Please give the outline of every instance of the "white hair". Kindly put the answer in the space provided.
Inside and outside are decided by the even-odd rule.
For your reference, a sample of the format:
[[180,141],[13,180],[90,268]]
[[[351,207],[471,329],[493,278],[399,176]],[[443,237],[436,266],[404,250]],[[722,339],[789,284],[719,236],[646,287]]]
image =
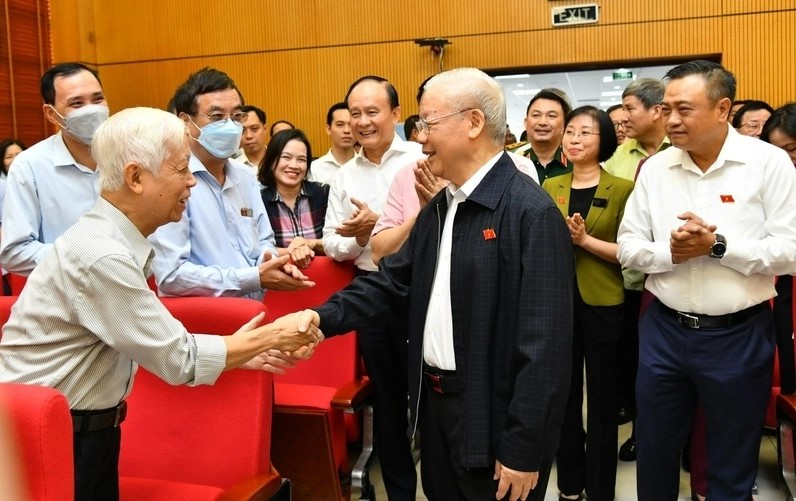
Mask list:
[[186,140],[186,127],[184,122],[171,113],[155,108],[138,107],[121,110],[102,123],[93,137],[91,147],[92,155],[97,164],[100,175],[99,182],[101,190],[116,191],[124,185],[124,168],[131,163],[138,164],[157,176],[161,166],[169,156],[180,150]]
[[505,142],[506,126],[506,108],[505,97],[499,84],[491,77],[477,68],[459,68],[439,73],[429,80],[424,87],[424,93],[438,88],[442,90],[443,96],[453,110],[463,110],[469,108],[482,110],[486,118],[485,130],[497,145],[503,146]]

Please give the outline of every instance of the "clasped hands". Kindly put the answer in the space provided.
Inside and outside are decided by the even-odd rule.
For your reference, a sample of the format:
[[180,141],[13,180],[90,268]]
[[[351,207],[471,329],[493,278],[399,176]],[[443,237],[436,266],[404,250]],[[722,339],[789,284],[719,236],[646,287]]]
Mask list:
[[298,266],[290,263],[292,257],[290,253],[281,256],[273,257],[269,251],[264,252],[262,261],[258,267],[261,288],[276,290],[295,290],[311,287],[316,284],[300,271]]
[[[265,351],[255,356],[241,366],[246,369],[261,370],[278,374],[284,374],[286,370],[295,367],[297,362],[310,358],[313,354],[315,349],[324,338],[319,326],[319,318],[317,313],[312,310],[304,310],[283,316],[260,329],[267,329],[264,335],[275,336],[275,347]],[[261,313],[245,324],[239,331],[254,330],[265,316]]]
[[374,227],[380,215],[371,210],[366,203],[352,197],[351,202],[356,208],[350,217],[341,223],[334,231],[342,237],[356,237],[357,244],[362,247],[366,246]]
[[714,233],[717,228],[716,225],[706,223],[701,217],[689,211],[676,216],[681,220],[686,222],[670,232],[670,248],[673,264],[682,264],[695,257],[710,255],[712,245],[717,240]]

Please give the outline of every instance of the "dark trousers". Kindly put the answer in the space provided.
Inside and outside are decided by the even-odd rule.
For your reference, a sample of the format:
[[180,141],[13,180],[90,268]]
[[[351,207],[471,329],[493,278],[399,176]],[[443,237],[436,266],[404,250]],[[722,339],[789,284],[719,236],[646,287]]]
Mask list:
[[796,390],[796,365],[794,358],[793,334],[794,330],[793,319],[793,277],[789,275],[777,277],[776,290],[778,295],[774,299],[773,310],[776,332],[781,390],[782,394],[793,394]]
[[691,429],[697,402],[701,404],[705,414],[709,471],[707,496],[711,501],[748,500],[756,477],[760,442],[771,382],[775,335],[772,314],[768,309],[763,309],[741,324],[730,328],[710,329],[690,329],[681,325],[655,301],[641,318],[639,326],[640,340],[639,366],[637,384],[637,479],[638,497],[641,501],[662,500],[676,500],[679,493],[679,455]]
[[[613,501],[615,494],[618,432],[616,422],[617,396],[618,350],[617,342],[622,326],[623,306],[592,306],[585,303],[576,291],[574,305],[573,358],[570,391],[567,402],[556,461],[558,476],[558,487],[562,494],[569,495],[579,494],[585,489],[588,499],[595,501]],[[584,358],[586,367],[587,403],[587,433],[584,429],[582,415],[583,399],[583,370]]]
[[121,432],[119,426],[90,432],[74,433],[73,449],[74,453],[75,483],[75,501],[111,501],[119,499],[118,468]]
[[369,377],[373,384],[374,430],[377,451],[383,479],[388,496],[391,501],[416,500],[417,475],[408,434],[407,348],[405,326],[396,316],[397,323],[388,322],[357,331],[358,339]]
[[[424,388],[419,424],[422,435],[421,456],[421,476],[424,494],[431,501],[467,500],[478,501],[494,500],[498,485],[497,481],[493,479],[494,465],[482,468],[464,468],[461,459],[463,432],[463,408],[460,394],[439,394]],[[540,501],[544,499],[553,459],[544,460],[540,468],[537,486],[528,496],[527,501]]]
[[641,304],[642,291],[631,290],[625,289],[624,313],[623,324],[618,345],[619,353],[619,360],[618,383],[619,393],[618,397],[619,405],[624,407],[629,414],[634,417],[636,411],[635,390],[636,376],[638,365],[638,322]]

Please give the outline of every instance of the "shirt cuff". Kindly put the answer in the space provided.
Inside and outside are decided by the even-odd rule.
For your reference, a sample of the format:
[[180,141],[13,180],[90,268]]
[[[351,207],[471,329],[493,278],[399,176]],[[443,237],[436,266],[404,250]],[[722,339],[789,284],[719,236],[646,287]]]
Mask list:
[[217,379],[226,367],[227,348],[222,336],[217,335],[197,334],[193,334],[197,349],[195,371],[193,385],[208,384],[214,384]]
[[238,270],[238,274],[242,288],[242,292],[248,294],[262,290],[260,279],[259,268],[255,266],[256,267],[246,268]]

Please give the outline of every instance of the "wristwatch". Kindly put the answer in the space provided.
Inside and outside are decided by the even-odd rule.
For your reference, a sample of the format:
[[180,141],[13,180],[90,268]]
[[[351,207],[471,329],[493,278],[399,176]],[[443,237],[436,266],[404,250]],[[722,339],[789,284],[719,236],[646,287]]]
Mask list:
[[726,238],[722,235],[717,233],[715,234],[716,240],[712,245],[710,249],[710,257],[715,258],[721,258],[725,255],[727,245],[726,242]]

